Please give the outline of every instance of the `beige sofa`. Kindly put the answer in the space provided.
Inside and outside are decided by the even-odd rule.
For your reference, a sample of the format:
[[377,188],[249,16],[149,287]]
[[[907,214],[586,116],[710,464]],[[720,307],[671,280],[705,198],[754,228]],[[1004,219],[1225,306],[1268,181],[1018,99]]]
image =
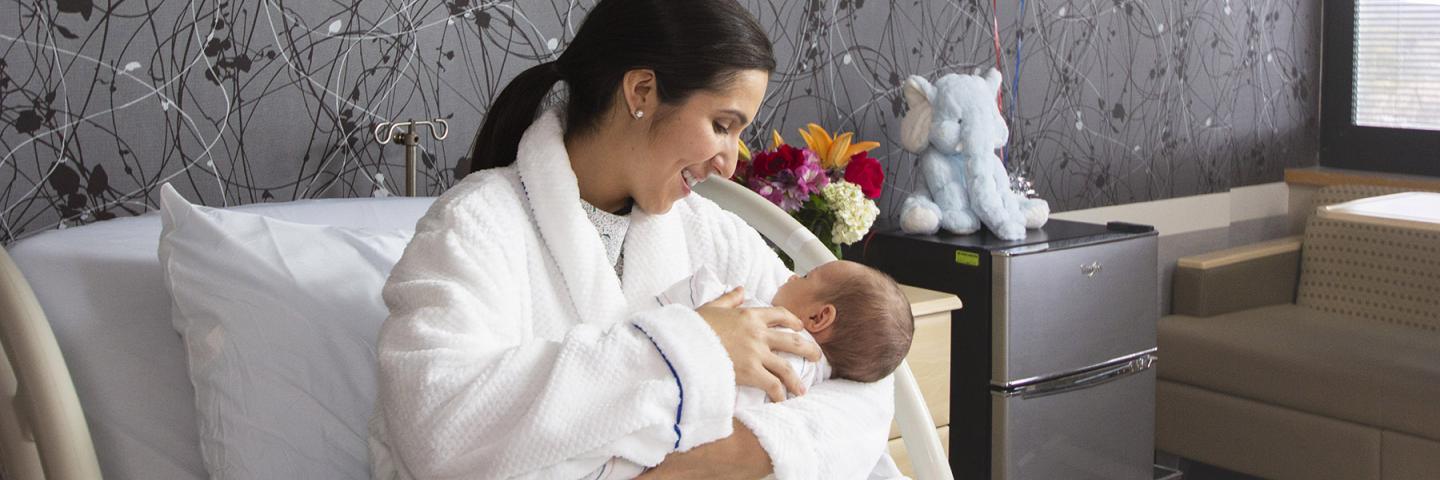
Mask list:
[[[1310,216],[1303,235],[1179,260],[1174,278],[1174,314],[1161,319],[1158,330],[1157,449],[1245,474],[1278,479],[1440,479],[1440,231],[1382,226]],[[1322,205],[1398,191],[1394,189],[1343,186],[1322,188],[1312,203]]]

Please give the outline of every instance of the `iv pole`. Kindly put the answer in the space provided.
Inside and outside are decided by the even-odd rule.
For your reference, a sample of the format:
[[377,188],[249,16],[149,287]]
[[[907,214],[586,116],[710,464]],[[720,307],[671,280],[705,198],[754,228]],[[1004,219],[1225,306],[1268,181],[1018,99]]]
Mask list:
[[[429,127],[432,137],[436,140],[444,140],[448,135],[448,123],[443,119],[437,118],[431,121],[417,121],[410,119],[405,122],[383,122],[377,125],[374,131],[374,138],[382,145],[395,142],[405,146],[405,196],[416,196],[416,157],[419,135],[415,133],[417,125],[424,125]],[[384,136],[381,131],[387,131]]]

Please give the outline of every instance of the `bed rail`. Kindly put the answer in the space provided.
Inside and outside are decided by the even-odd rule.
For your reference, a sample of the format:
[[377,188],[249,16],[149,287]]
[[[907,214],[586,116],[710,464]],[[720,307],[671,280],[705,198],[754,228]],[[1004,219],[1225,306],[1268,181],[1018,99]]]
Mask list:
[[[708,180],[695,186],[695,191],[745,220],[763,236],[786,252],[794,260],[796,272],[805,272],[818,265],[836,259],[815,235],[774,204],[737,183],[726,180]],[[895,401],[895,418],[918,480],[952,480],[953,476],[931,415],[925,403],[918,383],[907,363],[903,361],[894,373]]]
[[97,457],[73,383],[50,326],[31,288],[5,250],[0,247],[0,351],[4,352],[0,359],[0,467],[6,480],[85,480],[101,478]]

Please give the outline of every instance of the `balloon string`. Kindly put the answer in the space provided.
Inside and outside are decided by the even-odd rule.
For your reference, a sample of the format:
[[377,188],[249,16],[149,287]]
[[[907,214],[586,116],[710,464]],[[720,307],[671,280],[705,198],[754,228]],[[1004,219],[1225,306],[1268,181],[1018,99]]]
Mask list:
[[[1020,0],[1019,5],[1019,15],[1016,27],[1016,44],[1014,68],[1011,73],[1012,87],[1011,93],[1012,115],[1011,119],[1013,124],[1017,118],[1020,110],[1020,84],[1019,80],[1021,68],[1021,63],[1023,48],[1023,30],[1026,8],[1026,0]],[[1009,150],[1008,145],[1004,150],[1003,164],[1008,166],[1010,164],[1009,159]]]
[[[1003,71],[1000,37],[998,22],[998,0],[992,0],[992,31],[994,42],[994,48],[996,63],[995,67],[997,71]],[[1004,112],[1003,92],[997,92],[997,105],[1003,116]]]
[[[992,0],[992,31],[994,42],[994,46],[995,60],[996,64],[995,69],[1003,72],[1003,64],[998,23],[998,0]],[[1005,113],[1003,88],[997,94],[996,100],[998,109],[1003,117]],[[1008,144],[1002,147],[1002,166],[1006,166],[1008,171],[1008,157],[1009,149]]]

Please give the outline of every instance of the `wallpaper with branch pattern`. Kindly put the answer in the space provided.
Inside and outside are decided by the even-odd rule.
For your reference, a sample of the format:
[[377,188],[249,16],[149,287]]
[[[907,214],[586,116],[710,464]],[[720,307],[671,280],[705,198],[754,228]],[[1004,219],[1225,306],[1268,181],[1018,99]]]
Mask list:
[[[403,190],[403,150],[375,143],[370,132],[379,121],[444,117],[455,130],[446,142],[422,141],[420,194],[437,195],[455,182],[454,172],[491,100],[509,79],[531,64],[554,57],[570,41],[594,0],[310,0],[8,0],[0,6],[0,199],[0,242],[9,243],[41,231],[138,214],[157,208],[159,184],[172,181],[190,199],[213,206],[310,198],[382,195]],[[1302,0],[1050,0],[989,2],[976,0],[742,0],[772,36],[780,63],[749,139],[758,146],[773,127],[797,141],[795,130],[812,121],[885,144],[876,153],[890,173],[881,209],[889,216],[914,182],[914,156],[897,147],[899,120],[905,109],[898,87],[906,76],[963,72],[999,64],[1006,75],[1006,111],[1013,133],[1007,161],[1034,181],[1039,194],[1063,210],[1197,194],[1280,179],[1283,167],[1314,164],[1317,128],[1320,3]],[[998,17],[1000,56],[997,62],[992,16]]]

